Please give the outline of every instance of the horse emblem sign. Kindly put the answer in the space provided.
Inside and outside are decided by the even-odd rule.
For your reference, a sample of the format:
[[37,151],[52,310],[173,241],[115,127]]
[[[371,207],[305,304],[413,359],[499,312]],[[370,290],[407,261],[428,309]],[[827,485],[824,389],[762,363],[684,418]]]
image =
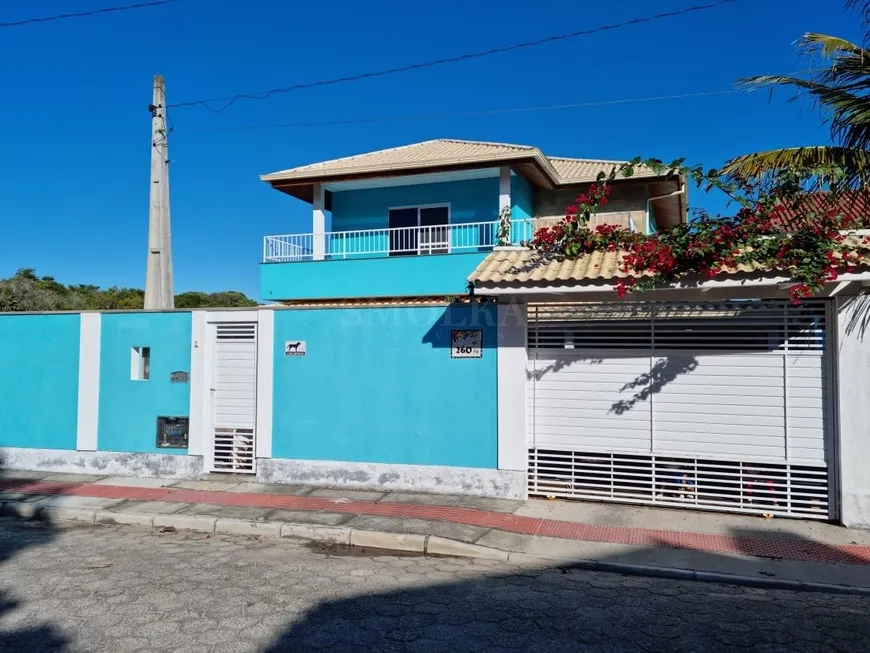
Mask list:
[[451,358],[482,358],[482,330],[453,330],[451,337]]
[[284,342],[284,352],[285,356],[306,356],[306,341],[291,341],[289,340]]

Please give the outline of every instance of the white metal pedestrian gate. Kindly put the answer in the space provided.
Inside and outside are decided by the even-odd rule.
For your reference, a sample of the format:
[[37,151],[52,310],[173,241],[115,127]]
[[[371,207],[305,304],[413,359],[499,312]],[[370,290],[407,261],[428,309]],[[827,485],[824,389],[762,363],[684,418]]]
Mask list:
[[256,390],[257,386],[257,324],[248,322],[220,322],[214,324],[212,347],[213,361],[211,377],[212,415],[212,441],[209,472],[255,473]]
[[530,305],[528,339],[529,490],[531,494],[816,518],[833,518],[831,465],[832,415],[827,329],[829,308],[823,300],[807,300],[796,306],[780,301],[737,301],[713,303],[622,302],[610,304]]

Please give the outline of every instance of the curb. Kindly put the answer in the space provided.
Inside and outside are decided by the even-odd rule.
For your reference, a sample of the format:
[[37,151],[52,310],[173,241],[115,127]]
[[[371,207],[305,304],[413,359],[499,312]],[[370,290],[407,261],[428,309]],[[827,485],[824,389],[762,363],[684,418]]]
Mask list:
[[771,590],[782,590],[864,596],[870,596],[870,587],[865,587],[778,579],[760,578],[742,575],[653,566],[582,559],[565,559],[510,552],[507,557],[508,563],[545,565],[566,569],[575,569],[624,575],[697,582],[725,584]]
[[1,502],[0,516],[25,520],[66,521],[98,525],[135,525],[156,529],[167,528],[204,533],[298,539],[379,549],[498,561],[522,565],[533,565],[664,579],[725,584],[771,590],[782,590],[864,596],[870,596],[870,587],[866,587],[764,578],[732,574],[592,560],[548,557],[498,549],[437,536],[373,531],[345,527],[286,522],[271,522],[190,515],[129,513],[73,508],[61,508],[23,502]]

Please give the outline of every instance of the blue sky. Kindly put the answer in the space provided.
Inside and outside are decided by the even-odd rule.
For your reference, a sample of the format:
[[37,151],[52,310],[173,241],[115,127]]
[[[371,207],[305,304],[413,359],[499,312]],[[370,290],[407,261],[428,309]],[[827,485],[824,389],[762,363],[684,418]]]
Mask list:
[[[237,289],[256,297],[262,236],[310,230],[310,207],[259,182],[259,174],[315,161],[435,138],[445,137],[533,144],[552,155],[610,158],[655,156],[668,160],[681,156],[713,167],[740,153],[781,146],[828,142],[827,130],[807,103],[787,103],[784,93],[770,101],[767,93],[717,95],[651,102],[521,113],[280,129],[233,129],[240,126],[427,113],[445,113],[588,102],[728,90],[739,77],[768,72],[787,73],[814,66],[794,53],[793,40],[806,30],[859,38],[857,19],[844,13],[838,0],[742,0],[718,9],[461,63],[238,103],[220,115],[197,107],[173,110],[170,147],[174,259],[177,291]],[[389,0],[290,3],[284,0],[185,0],[161,7],[0,30],[0,86],[3,90],[0,121],[5,131],[0,203],[0,277],[26,266],[67,283],[143,286],[147,229],[151,76],[165,74],[169,103],[263,90],[486,49],[689,6],[696,0],[581,2],[574,0],[443,0],[437,4]],[[0,22],[127,3],[123,0],[35,0],[0,5]],[[691,204],[719,209],[719,200],[695,192]]]

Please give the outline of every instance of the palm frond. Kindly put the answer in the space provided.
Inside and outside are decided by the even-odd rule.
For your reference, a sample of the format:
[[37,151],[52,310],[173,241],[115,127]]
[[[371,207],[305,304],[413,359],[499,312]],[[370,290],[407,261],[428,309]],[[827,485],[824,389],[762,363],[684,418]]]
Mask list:
[[832,146],[812,146],[780,149],[744,155],[728,161],[722,171],[727,174],[748,179],[759,179],[769,173],[784,170],[795,170],[804,172],[814,180],[816,188],[830,187],[835,189],[852,188],[865,188],[870,186],[870,154],[867,150]]
[[865,32],[864,37],[864,43],[870,41],[870,30],[867,29],[870,27],[870,0],[846,0],[846,10],[855,12],[861,17],[861,25]]
[[812,56],[817,55],[831,62],[829,66],[818,71],[816,81],[843,89],[852,91],[870,88],[870,51],[841,38],[817,33],[808,33],[798,40],[798,50]]
[[862,46],[855,44],[848,40],[840,37],[818,33],[811,32],[803,35],[798,41],[798,47],[801,51],[817,52],[826,58],[832,58],[846,55],[857,56],[859,57],[867,52]]
[[[819,81],[790,76],[776,75],[763,75],[740,80],[739,83],[749,90],[762,87],[791,87],[799,92],[790,101],[798,100],[803,92],[811,96],[824,114],[829,115],[832,137],[846,148],[870,148],[870,98],[833,85],[823,83]],[[866,73],[870,79],[870,68]]]

